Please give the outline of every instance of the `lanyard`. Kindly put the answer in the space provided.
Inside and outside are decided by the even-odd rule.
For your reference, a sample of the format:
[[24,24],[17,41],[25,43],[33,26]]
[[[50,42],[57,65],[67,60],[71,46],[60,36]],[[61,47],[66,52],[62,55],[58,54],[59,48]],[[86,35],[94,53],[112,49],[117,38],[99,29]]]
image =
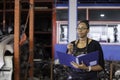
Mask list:
[[[77,46],[80,41],[79,39],[77,42],[77,43],[74,44],[73,52],[74,56],[78,51],[77,50]],[[88,48],[88,37],[86,41],[86,46],[83,52],[85,54],[87,54],[88,50],[87,52]]]

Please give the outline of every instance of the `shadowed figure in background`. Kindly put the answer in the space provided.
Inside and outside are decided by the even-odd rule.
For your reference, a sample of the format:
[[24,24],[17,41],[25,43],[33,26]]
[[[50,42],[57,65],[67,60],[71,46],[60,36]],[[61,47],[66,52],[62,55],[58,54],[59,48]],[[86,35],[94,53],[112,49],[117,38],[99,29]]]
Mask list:
[[117,37],[118,37],[117,32],[118,34],[118,30],[116,26],[114,28],[114,42],[118,42]]

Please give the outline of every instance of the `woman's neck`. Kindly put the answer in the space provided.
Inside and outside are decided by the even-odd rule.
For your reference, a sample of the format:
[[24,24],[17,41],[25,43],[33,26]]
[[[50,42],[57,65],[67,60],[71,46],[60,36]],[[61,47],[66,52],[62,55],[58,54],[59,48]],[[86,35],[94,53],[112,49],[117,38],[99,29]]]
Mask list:
[[80,41],[86,41],[87,39],[87,37],[83,37],[85,38],[79,38]]

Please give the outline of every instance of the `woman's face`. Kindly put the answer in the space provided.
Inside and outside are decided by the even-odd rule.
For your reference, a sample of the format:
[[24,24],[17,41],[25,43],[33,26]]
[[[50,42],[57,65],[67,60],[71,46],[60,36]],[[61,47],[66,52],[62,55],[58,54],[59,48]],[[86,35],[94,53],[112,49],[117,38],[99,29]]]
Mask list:
[[86,24],[82,22],[82,23],[79,24],[77,28],[77,32],[79,37],[82,38],[88,37],[87,36],[87,35],[89,31],[89,30],[86,25]]

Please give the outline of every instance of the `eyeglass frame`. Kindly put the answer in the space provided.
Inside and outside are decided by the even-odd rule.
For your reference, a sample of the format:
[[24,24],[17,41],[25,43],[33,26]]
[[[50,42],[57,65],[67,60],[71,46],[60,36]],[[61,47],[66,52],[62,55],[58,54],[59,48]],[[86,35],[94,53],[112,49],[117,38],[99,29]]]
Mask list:
[[89,28],[75,28],[78,30],[82,30],[82,31],[87,29]]

